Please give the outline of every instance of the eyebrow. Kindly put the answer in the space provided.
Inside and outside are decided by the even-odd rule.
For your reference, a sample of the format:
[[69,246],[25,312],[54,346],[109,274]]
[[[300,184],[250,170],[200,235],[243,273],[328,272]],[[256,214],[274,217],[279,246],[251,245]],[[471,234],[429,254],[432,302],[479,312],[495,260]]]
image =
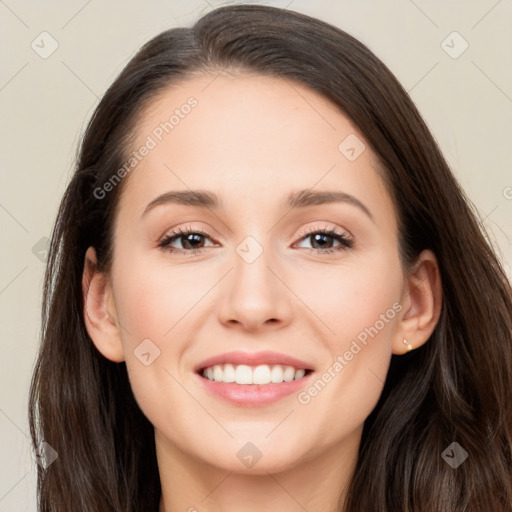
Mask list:
[[[347,193],[339,191],[314,191],[310,189],[305,189],[289,193],[285,204],[291,209],[302,208],[317,205],[335,203],[346,203],[355,206],[361,210],[374,222],[374,218],[370,210],[357,198]],[[143,217],[151,210],[160,205],[173,204],[196,207],[206,209],[219,210],[222,206],[221,201],[217,195],[211,191],[201,190],[185,190],[181,191],[173,191],[167,192],[157,197],[147,205],[142,215]]]

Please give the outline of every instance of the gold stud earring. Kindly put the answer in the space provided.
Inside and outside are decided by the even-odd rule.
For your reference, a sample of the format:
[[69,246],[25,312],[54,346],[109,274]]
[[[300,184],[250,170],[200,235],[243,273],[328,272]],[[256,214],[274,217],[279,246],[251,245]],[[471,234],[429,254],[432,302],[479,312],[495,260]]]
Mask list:
[[407,352],[411,351],[413,349],[412,345],[408,343],[406,339],[403,339],[403,343],[407,346]]

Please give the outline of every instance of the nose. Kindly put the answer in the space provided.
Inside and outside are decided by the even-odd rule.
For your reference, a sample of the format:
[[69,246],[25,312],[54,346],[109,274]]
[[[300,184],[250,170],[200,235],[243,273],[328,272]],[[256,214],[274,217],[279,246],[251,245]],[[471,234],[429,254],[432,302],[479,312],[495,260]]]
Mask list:
[[[232,328],[236,326],[247,331],[257,331],[263,328],[270,328],[275,329],[282,328],[290,323],[292,314],[292,294],[286,285],[286,279],[277,262],[271,255],[271,251],[267,248],[257,255],[264,248],[249,244],[234,252],[232,263],[232,269],[222,281],[221,297],[219,307],[219,321],[227,327]],[[248,249],[245,253],[242,248]]]

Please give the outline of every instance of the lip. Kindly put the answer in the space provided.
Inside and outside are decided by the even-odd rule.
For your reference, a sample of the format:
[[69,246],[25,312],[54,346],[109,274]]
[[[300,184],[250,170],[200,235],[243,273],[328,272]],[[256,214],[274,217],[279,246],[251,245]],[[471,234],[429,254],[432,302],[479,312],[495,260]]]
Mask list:
[[[237,351],[222,354],[209,358],[196,365],[194,369],[196,376],[209,394],[213,395],[229,402],[235,406],[260,407],[272,404],[294,393],[298,393],[301,389],[308,385],[315,373],[312,365],[306,362],[288,355],[270,351],[266,351],[255,353]],[[217,382],[204,378],[201,374],[203,369],[218,364],[226,364],[256,366],[264,364],[272,365],[277,364],[285,366],[292,366],[298,369],[309,370],[303,378],[289,382],[273,383],[262,385],[247,385]]]
[[244,385],[233,383],[225,383],[212,381],[203,377],[196,373],[195,375],[206,389],[208,393],[225,400],[234,405],[250,407],[260,407],[272,404],[292,394],[296,394],[303,388],[309,384],[315,372],[311,372],[300,379],[289,382],[274,383],[263,385]]
[[313,366],[306,362],[285,354],[271,351],[264,351],[253,353],[238,351],[233,351],[214,356],[203,361],[194,367],[194,372],[199,373],[205,368],[219,364],[226,364],[256,366],[266,364],[271,365],[276,364],[286,366],[292,366],[297,369],[314,370]]

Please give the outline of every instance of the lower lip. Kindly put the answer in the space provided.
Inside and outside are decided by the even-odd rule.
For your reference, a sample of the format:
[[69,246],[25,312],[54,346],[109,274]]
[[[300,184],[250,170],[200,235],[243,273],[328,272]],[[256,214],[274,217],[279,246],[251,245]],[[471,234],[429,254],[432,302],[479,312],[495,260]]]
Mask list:
[[224,383],[209,380],[197,374],[197,376],[208,391],[213,394],[230,402],[240,406],[250,406],[255,407],[268,405],[276,402],[292,394],[300,391],[310,380],[314,372],[311,372],[302,378],[297,380],[275,384],[255,385],[242,385],[234,383]]

